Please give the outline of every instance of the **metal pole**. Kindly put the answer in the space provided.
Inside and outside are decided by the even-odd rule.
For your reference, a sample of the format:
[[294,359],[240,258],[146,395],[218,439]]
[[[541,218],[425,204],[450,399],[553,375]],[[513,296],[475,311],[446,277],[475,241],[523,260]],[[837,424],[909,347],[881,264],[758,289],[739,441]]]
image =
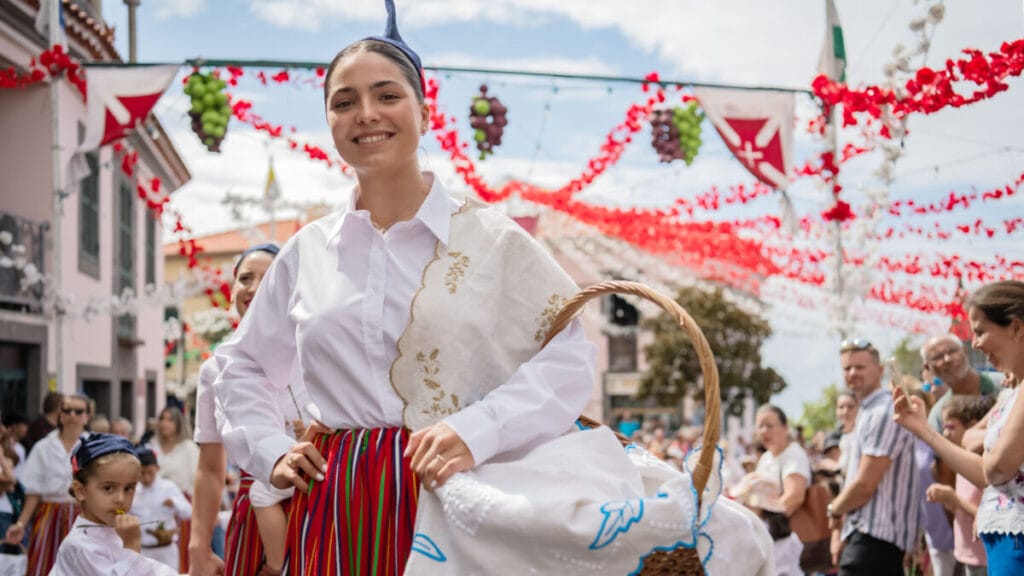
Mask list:
[[128,31],[129,53],[129,62],[133,63],[137,62],[136,8],[141,4],[141,0],[123,0],[128,7]]
[[[51,127],[51,154],[54,215],[53,228],[54,291],[56,295],[55,320],[55,346],[57,391],[65,391],[64,340],[64,304],[62,300],[62,232],[63,202],[65,193],[63,189],[60,126],[60,100],[59,93],[60,83],[57,77],[53,77],[50,83]],[[60,30],[60,0],[43,0],[50,3],[49,22],[49,42],[51,47],[57,43]]]

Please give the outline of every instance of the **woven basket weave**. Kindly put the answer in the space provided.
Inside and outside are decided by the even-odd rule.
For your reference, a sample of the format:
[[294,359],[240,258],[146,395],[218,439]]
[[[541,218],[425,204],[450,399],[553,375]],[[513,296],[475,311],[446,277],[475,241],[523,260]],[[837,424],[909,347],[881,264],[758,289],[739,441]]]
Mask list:
[[[704,335],[692,318],[677,302],[639,283],[622,281],[609,281],[593,285],[583,290],[566,303],[554,321],[542,346],[568,325],[571,320],[579,313],[588,301],[605,294],[628,294],[644,298],[655,303],[676,319],[687,334],[696,351],[703,374],[706,414],[701,451],[693,473],[693,483],[699,498],[702,494],[712,472],[714,453],[719,437],[721,411],[718,372],[711,349]],[[703,576],[704,572],[696,548],[680,548],[666,552],[655,552],[645,558],[643,567],[639,573],[643,576]],[[590,427],[598,427],[600,423],[581,415],[580,422]],[[623,445],[629,444],[629,439],[617,434]]]

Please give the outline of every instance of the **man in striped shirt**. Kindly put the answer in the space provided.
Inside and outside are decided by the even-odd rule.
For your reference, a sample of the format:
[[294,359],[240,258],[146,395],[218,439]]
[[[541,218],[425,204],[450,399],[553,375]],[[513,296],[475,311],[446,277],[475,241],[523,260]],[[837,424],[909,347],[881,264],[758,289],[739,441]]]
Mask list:
[[914,441],[910,433],[893,422],[893,406],[890,393],[881,387],[884,370],[877,350],[868,341],[859,340],[843,341],[840,358],[845,383],[858,399],[860,407],[856,422],[854,447],[850,456],[846,485],[829,506],[830,523],[835,531],[841,528],[841,541],[833,549],[834,558],[838,556],[840,575],[903,576],[903,554],[913,549],[918,536],[920,488],[914,460]]

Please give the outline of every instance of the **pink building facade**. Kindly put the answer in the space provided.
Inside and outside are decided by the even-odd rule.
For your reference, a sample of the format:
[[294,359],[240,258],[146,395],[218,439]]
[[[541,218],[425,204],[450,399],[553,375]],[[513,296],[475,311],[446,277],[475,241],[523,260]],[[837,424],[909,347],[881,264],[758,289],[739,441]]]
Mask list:
[[[0,410],[36,414],[47,390],[85,394],[95,400],[97,412],[131,419],[139,430],[146,417],[155,415],[164,406],[164,310],[162,304],[142,302],[129,306],[133,313],[122,315],[110,311],[109,300],[128,289],[139,295],[164,284],[161,223],[136,194],[136,179],[160,178],[164,192],[172,192],[189,180],[190,173],[157,120],[152,116],[121,143],[127,150],[139,153],[135,175],[127,176],[121,167],[121,155],[107,145],[87,157],[93,173],[83,181],[68,185],[66,167],[84,132],[86,106],[76,88],[62,78],[59,83],[59,146],[65,193],[60,216],[55,213],[51,96],[49,82],[22,88],[0,90],[0,226],[0,250],[10,255],[12,245],[24,246],[24,256],[50,283],[55,276],[55,250],[60,250],[61,294],[67,296],[62,329],[58,331],[53,296],[39,282],[26,290],[20,281],[27,275],[24,266],[0,266]],[[49,44],[34,26],[38,0],[0,0],[0,67],[21,70]],[[63,1],[70,55],[80,62],[93,60],[120,61],[96,1]],[[59,247],[54,234],[58,216],[61,231]]]

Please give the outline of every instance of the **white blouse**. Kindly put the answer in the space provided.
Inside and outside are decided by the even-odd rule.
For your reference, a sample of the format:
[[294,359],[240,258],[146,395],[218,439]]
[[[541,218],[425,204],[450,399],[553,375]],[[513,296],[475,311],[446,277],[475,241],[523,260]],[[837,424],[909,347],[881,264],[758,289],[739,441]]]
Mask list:
[[[216,358],[210,357],[202,364],[199,373],[196,397],[196,416],[193,439],[198,444],[208,443],[223,444],[221,429],[225,420],[222,408],[216,400],[213,385],[218,373]],[[279,413],[276,417],[280,422],[283,430],[291,436],[295,436],[292,421],[297,418],[301,418],[307,426],[311,423],[312,418],[308,395],[304,387],[298,384],[300,381],[297,375],[292,381],[291,391],[286,391],[277,399],[276,406]]]
[[178,576],[178,572],[170,567],[125,548],[114,528],[105,526],[89,527],[94,523],[79,515],[70,532],[61,543],[54,565],[48,576]]
[[154,437],[147,446],[156,454],[159,467],[159,476],[173,482],[184,494],[191,494],[193,490],[196,472],[198,466],[199,454],[198,445],[190,439],[185,439],[177,443],[168,453],[163,453],[158,439]]
[[[354,190],[347,208],[307,225],[286,243],[269,268],[246,315],[230,341],[218,347],[215,354],[220,370],[214,389],[227,417],[223,443],[230,457],[259,480],[268,480],[274,464],[295,442],[266,421],[274,412],[274,402],[292,376],[291,369],[297,359],[299,374],[316,411],[313,416],[332,429],[402,427],[403,402],[391,386],[389,370],[397,355],[397,342],[409,322],[412,301],[422,282],[424,270],[434,256],[437,242],[448,244],[451,215],[460,208],[436,179],[414,219],[397,223],[383,234],[373,226],[366,210],[354,210]],[[578,416],[591,392],[595,347],[586,340],[578,322],[574,322],[500,387],[502,394],[492,394],[445,419],[467,445],[479,465],[495,455],[520,447],[522,440],[503,430],[548,430],[553,422],[570,422]],[[453,331],[460,322],[471,321],[470,310],[465,318],[451,318]]]
[[[1001,486],[985,486],[976,518],[977,534],[1024,534],[1024,465],[1013,478]],[[992,449],[1005,428],[1010,413],[1019,396],[1020,386],[1001,391],[997,404],[990,414],[988,427],[984,441],[984,449],[987,453]]]
[[55,429],[34,445],[18,478],[24,486],[26,494],[39,495],[44,502],[68,503],[74,501],[68,491],[73,478],[70,457],[74,449],[67,452],[59,436],[61,430]]

